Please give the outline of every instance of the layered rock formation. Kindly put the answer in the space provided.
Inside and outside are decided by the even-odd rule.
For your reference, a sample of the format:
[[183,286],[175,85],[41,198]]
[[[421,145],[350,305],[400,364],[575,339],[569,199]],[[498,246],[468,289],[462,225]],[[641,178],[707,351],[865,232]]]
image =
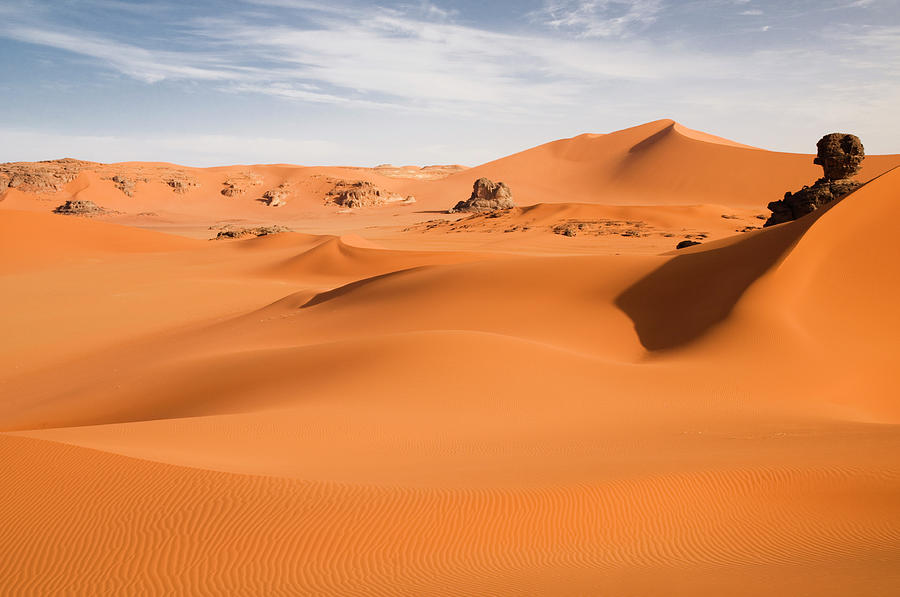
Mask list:
[[327,200],[337,205],[351,209],[356,208],[380,206],[386,203],[407,202],[411,203],[416,200],[412,197],[403,197],[397,194],[381,189],[369,181],[346,181],[342,180],[337,182],[327,196]]
[[37,162],[21,162],[0,164],[0,195],[10,188],[31,193],[54,193],[62,190],[65,185],[75,179],[85,166],[97,166],[97,164],[68,158],[63,159]]
[[467,212],[481,212],[515,208],[510,188],[503,182],[496,183],[486,178],[481,178],[475,181],[472,194],[468,200],[458,202],[448,213]]
[[832,133],[823,137],[817,144],[817,156],[813,162],[823,167],[824,175],[811,186],[805,186],[800,190],[792,193],[788,191],[781,200],[771,202],[767,205],[772,214],[764,225],[769,226],[795,220],[833,201],[843,198],[858,189],[863,184],[850,178],[858,172],[865,156],[863,146],[859,138],[852,134]]

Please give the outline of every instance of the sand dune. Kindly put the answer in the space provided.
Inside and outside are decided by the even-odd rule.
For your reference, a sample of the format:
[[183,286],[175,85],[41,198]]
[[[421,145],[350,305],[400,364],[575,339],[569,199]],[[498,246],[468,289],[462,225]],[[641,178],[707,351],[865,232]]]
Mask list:
[[[309,167],[286,165],[243,165],[212,168],[189,168],[172,164],[132,162],[89,166],[60,193],[40,195],[47,201],[35,202],[33,195],[10,188],[3,201],[9,209],[47,211],[67,198],[87,199],[116,212],[103,217],[111,221],[200,236],[208,225],[221,221],[282,222],[307,231],[334,233],[360,232],[354,223],[334,219],[339,208],[325,200],[337,181],[368,181],[389,193],[417,198],[414,204],[355,210],[368,222],[384,227],[387,217],[401,216],[404,222],[421,220],[415,212],[445,210],[470,194],[473,181],[480,176],[509,183],[519,206],[541,203],[582,203],[608,205],[720,205],[729,208],[759,209],[786,192],[814,182],[822,173],[808,154],[791,154],[765,151],[688,128],[672,120],[664,119],[608,134],[587,134],[552,142],[469,169],[433,167],[404,176],[402,168]],[[858,178],[865,182],[900,164],[900,155],[869,155]],[[261,201],[266,190],[285,189],[286,205],[273,209]],[[118,190],[111,178],[117,173],[135,182],[131,198]],[[240,193],[229,198],[221,194],[228,180],[243,180]],[[188,181],[183,193],[173,192],[171,180]]]
[[[557,595],[886,595],[900,591],[900,472],[895,338],[900,330],[896,233],[900,170],[890,170],[838,203],[794,222],[754,231],[769,195],[815,179],[810,156],[773,154],[662,121],[619,132],[563,140],[465,171],[452,168],[404,179],[405,170],[303,169],[282,164],[189,171],[202,185],[176,198],[161,180],[139,183],[133,197],[124,197],[102,173],[80,173],[56,196],[90,197],[122,212],[99,221],[42,213],[49,203],[13,189],[0,205],[0,305],[5,341],[0,347],[0,511],[8,514],[0,532],[0,592],[14,594]],[[319,202],[333,175],[362,177],[399,192],[416,191],[419,204],[342,213]],[[511,182],[523,206],[496,217],[431,215],[482,175]],[[220,182],[238,170],[255,172],[265,189],[288,180],[300,191],[285,208],[270,209],[250,196],[224,197]],[[222,242],[208,226],[253,224],[285,221],[298,231]],[[674,252],[677,239],[703,233],[704,244]],[[872,160],[862,177],[887,170],[894,155]],[[553,229],[582,223],[574,238]],[[131,164],[147,172],[172,164]]]
[[[671,120],[661,120],[605,135],[584,135],[552,142],[466,171],[432,183],[445,196],[464,197],[475,178],[483,176],[509,183],[519,204],[526,205],[541,202],[571,202],[617,204],[694,204],[707,203],[738,207],[764,206],[761,196],[779,200],[784,192],[814,182],[821,174],[821,169],[812,164],[812,156],[763,151],[692,131]],[[900,156],[869,156],[860,178],[865,181],[900,164]],[[409,192],[425,197],[425,191],[417,187]]]

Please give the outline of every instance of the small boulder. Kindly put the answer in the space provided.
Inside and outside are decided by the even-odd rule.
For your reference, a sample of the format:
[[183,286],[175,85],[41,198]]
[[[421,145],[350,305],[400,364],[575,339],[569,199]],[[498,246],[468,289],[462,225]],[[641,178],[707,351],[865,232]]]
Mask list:
[[693,246],[700,245],[701,243],[696,241],[690,240],[683,240],[676,245],[676,249],[678,250],[686,248]]
[[486,178],[480,178],[473,184],[473,191],[468,200],[458,202],[448,213],[467,212],[482,212],[515,208],[515,204],[512,199],[511,189],[503,182],[496,183]]

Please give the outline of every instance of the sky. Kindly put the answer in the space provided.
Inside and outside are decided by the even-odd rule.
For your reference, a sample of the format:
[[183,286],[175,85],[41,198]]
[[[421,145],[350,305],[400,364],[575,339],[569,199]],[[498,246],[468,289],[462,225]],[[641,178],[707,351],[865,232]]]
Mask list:
[[192,166],[259,163],[322,165],[480,164],[548,141],[587,132],[604,133],[667,117],[689,127],[771,150],[814,153],[816,141],[826,132],[841,131],[860,135],[868,153],[900,153],[900,0],[467,0],[447,1],[270,0],[144,1],[116,0],[0,0],[0,162],[74,157],[105,162],[139,160],[172,162]]

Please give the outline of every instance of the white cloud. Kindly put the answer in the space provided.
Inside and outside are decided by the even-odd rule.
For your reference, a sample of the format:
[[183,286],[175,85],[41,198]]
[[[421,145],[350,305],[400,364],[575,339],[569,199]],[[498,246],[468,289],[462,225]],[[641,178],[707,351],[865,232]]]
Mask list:
[[[767,145],[759,130],[776,137],[804,118],[830,118],[857,131],[866,121],[870,136],[895,143],[885,122],[896,122],[890,103],[900,96],[899,64],[884,57],[900,55],[900,29],[896,26],[828,26],[800,37],[783,35],[790,23],[716,31],[721,36],[742,35],[741,43],[710,47],[709,40],[679,29],[684,23],[669,24],[667,41],[636,34],[656,20],[664,26],[662,2],[551,0],[516,26],[500,31],[464,24],[437,4],[412,0],[404,7],[387,9],[357,2],[354,8],[337,1],[327,4],[305,0],[245,0],[244,11],[229,11],[217,18],[183,19],[171,30],[156,28],[159,37],[148,38],[92,33],[40,13],[0,8],[9,14],[0,36],[68,51],[149,85],[164,81],[202,81],[204,91],[265,95],[300,104],[315,104],[317,113],[327,113],[327,104],[342,108],[333,120],[356,118],[357,130],[333,129],[347,141],[372,122],[389,122],[401,135],[408,115],[418,122],[441,122],[479,133],[483,125],[516,123],[523,130],[580,132],[591,127],[625,125],[661,117],[676,117],[697,128],[718,113],[721,124],[749,112],[760,118],[741,130],[712,130],[754,144]],[[87,147],[110,148],[102,156],[170,159],[165,150],[178,147],[179,160],[200,164],[230,161],[238,154],[245,161],[291,161],[313,163],[344,159],[321,141],[303,141],[292,144],[263,136],[243,152],[243,138],[208,135],[140,141],[128,138],[79,138]],[[435,160],[476,161],[471,152],[478,145],[486,154],[498,141],[464,139],[455,154],[435,146]],[[702,0],[697,6],[715,6],[732,20],[738,11],[756,12],[749,0]],[[72,147],[71,151],[42,151],[34,157],[86,153],[69,137],[39,137],[51,148]],[[326,137],[333,133],[304,127],[303,135]],[[385,151],[382,141],[361,140],[379,147],[371,151]],[[284,135],[283,128],[273,127],[268,136]],[[168,33],[176,43],[161,46]],[[420,152],[425,144],[419,139],[413,150]],[[18,152],[8,159],[26,159]]]
[[[532,35],[502,33],[454,23],[449,13],[428,2],[411,5],[412,15],[397,9],[372,8],[349,11],[337,5],[314,11],[306,0],[252,0],[256,4],[300,9],[307,22],[303,26],[283,24],[273,25],[240,16],[197,19],[184,24],[191,35],[190,51],[150,49],[82,31],[63,31],[56,27],[12,24],[0,36],[48,46],[92,58],[125,75],[147,83],[169,80],[217,81],[223,91],[257,93],[300,101],[379,109],[390,108],[460,115],[489,114],[502,118],[580,104],[587,90],[609,81],[669,80],[693,73],[698,67],[710,72],[723,72],[721,59],[681,48],[675,52],[634,39],[594,39],[564,40]],[[622,24],[632,19],[649,20],[648,7],[658,2],[628,2],[625,15],[614,20]]]
[[83,32],[72,34],[52,29],[12,25],[5,29],[0,35],[11,39],[55,48],[97,59],[128,76],[149,83],[153,83],[168,79],[223,80],[234,78],[236,71],[218,65],[214,59],[197,55],[192,56],[190,61],[185,62],[183,54],[170,51],[150,50]]
[[644,26],[656,20],[658,14],[663,8],[661,0],[545,0],[544,5],[535,15],[538,19],[554,29],[571,31],[582,37],[616,37],[627,35],[632,28]]

